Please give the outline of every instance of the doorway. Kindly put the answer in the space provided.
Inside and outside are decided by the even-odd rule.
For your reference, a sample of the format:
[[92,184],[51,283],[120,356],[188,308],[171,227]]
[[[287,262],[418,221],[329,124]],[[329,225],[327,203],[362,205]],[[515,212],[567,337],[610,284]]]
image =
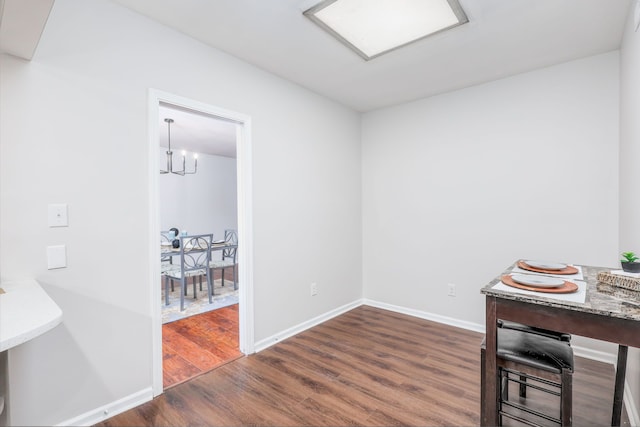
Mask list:
[[[160,221],[159,206],[160,200],[159,171],[166,166],[159,155],[158,146],[161,129],[157,124],[163,120],[163,107],[170,106],[174,109],[216,119],[232,125],[235,129],[236,165],[237,222],[238,240],[238,261],[241,266],[238,270],[238,335],[239,349],[244,354],[253,353],[253,309],[252,258],[251,183],[251,158],[250,117],[193,100],[151,89],[149,93],[149,161],[150,195],[149,209],[150,223],[150,266],[153,330],[153,382],[154,397],[163,392],[162,316],[161,307],[160,249],[157,238],[163,225]],[[182,168],[181,153],[173,153],[180,161],[174,163],[174,170]],[[186,171],[192,171],[194,166],[187,163]]]

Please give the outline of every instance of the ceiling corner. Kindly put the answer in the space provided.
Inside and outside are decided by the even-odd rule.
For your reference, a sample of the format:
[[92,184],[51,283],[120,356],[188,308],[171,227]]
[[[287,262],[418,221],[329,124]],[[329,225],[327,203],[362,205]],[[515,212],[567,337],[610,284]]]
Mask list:
[[35,52],[39,42],[55,0],[0,0],[0,53],[7,53],[27,60],[31,60]]

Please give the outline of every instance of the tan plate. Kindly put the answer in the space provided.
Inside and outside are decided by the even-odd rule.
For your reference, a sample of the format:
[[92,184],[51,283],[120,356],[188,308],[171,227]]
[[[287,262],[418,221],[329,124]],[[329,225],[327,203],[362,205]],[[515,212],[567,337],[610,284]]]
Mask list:
[[531,286],[523,285],[513,281],[510,275],[503,275],[501,279],[503,283],[509,286],[521,289],[526,290],[545,293],[572,293],[578,291],[578,285],[572,282],[564,281],[564,284],[561,286],[553,288],[546,287],[542,288]]
[[548,270],[532,267],[527,264],[522,260],[517,262],[517,266],[522,269],[535,272],[550,274],[567,275],[579,273],[578,269],[572,266],[568,266],[564,269],[560,270]]

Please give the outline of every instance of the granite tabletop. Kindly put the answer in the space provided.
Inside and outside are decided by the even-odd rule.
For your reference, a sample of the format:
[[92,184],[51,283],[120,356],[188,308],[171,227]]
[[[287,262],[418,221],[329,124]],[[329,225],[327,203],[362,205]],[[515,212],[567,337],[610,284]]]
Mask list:
[[515,262],[503,272],[481,289],[481,293],[489,296],[572,310],[640,321],[640,292],[632,291],[597,282],[597,274],[602,271],[612,271],[608,268],[591,266],[581,266],[585,281],[587,285],[585,303],[559,300],[540,293],[529,295],[501,290],[493,289],[495,285],[501,282],[501,277],[512,272],[516,266]]

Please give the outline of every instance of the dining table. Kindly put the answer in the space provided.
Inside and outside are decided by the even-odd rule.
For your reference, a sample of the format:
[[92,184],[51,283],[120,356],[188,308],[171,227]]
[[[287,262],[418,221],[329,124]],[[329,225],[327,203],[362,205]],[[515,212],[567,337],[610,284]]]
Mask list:
[[[176,256],[180,256],[180,248],[174,248],[169,241],[169,243],[161,243],[161,251],[160,255],[162,260],[168,259],[170,257]],[[211,251],[221,251],[227,249],[233,249],[238,247],[238,244],[224,241],[215,241],[211,243]],[[203,252],[206,248],[200,248]]]
[[481,426],[494,426],[499,424],[498,404],[499,394],[496,353],[497,349],[497,329],[499,320],[512,321],[531,326],[614,343],[618,345],[615,385],[612,391],[613,399],[611,425],[620,426],[626,369],[627,347],[640,347],[640,292],[631,291],[604,283],[600,283],[597,278],[599,271],[611,272],[612,268],[566,264],[576,268],[577,273],[567,276],[544,274],[549,277],[560,277],[578,286],[575,292],[564,294],[532,291],[508,285],[503,282],[514,274],[540,274],[521,269],[523,260],[518,260],[508,267],[481,289],[481,293],[485,295],[486,352],[481,393]]

